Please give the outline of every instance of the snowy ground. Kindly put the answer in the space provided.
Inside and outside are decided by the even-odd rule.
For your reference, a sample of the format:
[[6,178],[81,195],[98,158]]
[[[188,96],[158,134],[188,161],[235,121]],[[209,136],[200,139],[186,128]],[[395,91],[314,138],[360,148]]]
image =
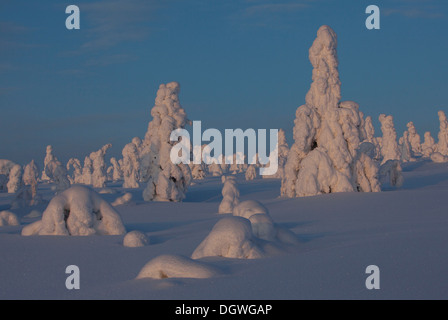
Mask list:
[[[0,227],[0,299],[269,299],[448,299],[448,165],[428,162],[417,162],[404,165],[404,186],[398,190],[386,187],[382,193],[343,193],[292,199],[280,199],[280,181],[272,179],[244,180],[244,176],[237,176],[242,200],[253,199],[264,203],[275,222],[295,233],[300,241],[299,245],[270,249],[268,258],[245,260],[216,257],[200,259],[215,266],[222,271],[222,275],[207,279],[134,279],[147,261],[161,254],[179,254],[189,257],[222,216],[217,213],[221,197],[222,183],[220,177],[209,177],[190,187],[185,201],[181,203],[163,202],[142,202],[142,189],[128,189],[134,195],[134,203],[116,207],[120,213],[128,231],[137,230],[144,232],[149,237],[150,245],[138,248],[123,247],[123,236],[20,236],[23,226],[38,219],[25,217],[33,208],[43,212],[45,206],[10,211],[21,217],[21,226]],[[65,288],[66,267],[73,264],[79,266],[81,283],[80,290],[69,290]],[[380,290],[366,290],[365,283],[367,276],[365,270],[368,265],[377,265],[380,269]],[[110,202],[125,192],[118,183],[109,186],[118,193],[100,195]],[[0,211],[9,209],[13,195],[0,193]],[[51,194],[50,185],[39,185],[39,191],[48,198]]]

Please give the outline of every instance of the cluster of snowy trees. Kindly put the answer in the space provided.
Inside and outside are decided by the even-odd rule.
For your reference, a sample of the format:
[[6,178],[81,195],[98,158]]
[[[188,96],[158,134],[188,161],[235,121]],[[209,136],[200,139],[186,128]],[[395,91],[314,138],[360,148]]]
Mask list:
[[[364,117],[357,103],[352,101],[341,101],[341,83],[339,78],[336,33],[328,26],[323,26],[317,31],[317,36],[309,50],[309,58],[313,68],[311,86],[305,98],[305,103],[296,110],[293,132],[294,144],[289,148],[284,130],[279,129],[277,149],[278,159],[278,169],[275,174],[262,177],[281,179],[281,196],[297,197],[336,192],[379,192],[384,179],[388,178],[391,185],[398,186],[402,185],[401,163],[427,158],[435,162],[448,162],[448,121],[444,111],[439,111],[440,130],[437,144],[429,132],[425,132],[423,143],[412,121],[407,124],[407,129],[398,140],[392,116],[381,114],[378,119],[381,125],[382,136],[376,137],[371,116]],[[233,164],[226,164],[223,155],[221,163],[202,164],[175,164],[170,161],[170,151],[179,141],[170,141],[172,130],[185,128],[190,122],[179,100],[180,85],[176,81],[159,86],[151,113],[152,119],[149,123],[144,139],[136,137],[122,149],[122,159],[111,157],[110,164],[106,164],[106,155],[112,144],[107,144],[85,157],[83,163],[77,158],[70,158],[65,166],[55,156],[52,146],[47,146],[43,170],[40,175],[35,160],[23,167],[8,160],[0,160],[0,192],[17,193],[16,206],[35,204],[41,201],[37,187],[39,180],[53,183],[57,194],[76,184],[90,185],[95,188],[104,188],[107,181],[122,181],[123,188],[142,188],[145,201],[182,201],[193,179],[203,179],[207,176],[219,176],[243,173],[247,181],[257,178],[257,168],[264,166],[257,161],[253,164],[237,164],[235,159],[247,157],[237,153],[233,155]],[[202,149],[210,147],[203,144]],[[228,179],[227,185],[233,180]]]
[[380,192],[382,181],[387,177],[391,186],[400,186],[403,182],[401,171],[401,162],[413,161],[416,157],[426,157],[438,162],[448,161],[448,123],[444,111],[439,111],[440,128],[439,141],[436,145],[429,132],[425,132],[425,141],[423,145],[413,123],[409,122],[403,136],[398,141],[392,116],[382,114],[378,117],[381,124],[382,137],[374,137],[375,132],[371,117],[364,117],[357,103],[352,101],[340,101],[341,97],[337,53],[337,36],[329,26],[323,26],[317,31],[317,36],[309,51],[309,58],[313,68],[311,87],[306,96],[306,103],[297,109],[293,132],[294,142],[287,155],[282,181],[281,194],[287,197],[311,196],[324,193],[361,191],[366,192]]

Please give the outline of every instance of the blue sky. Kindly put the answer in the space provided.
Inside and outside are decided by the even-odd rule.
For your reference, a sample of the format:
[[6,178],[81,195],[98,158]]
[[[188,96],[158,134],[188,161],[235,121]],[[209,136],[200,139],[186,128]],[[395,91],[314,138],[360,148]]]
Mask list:
[[[65,162],[71,157],[82,158],[107,143],[114,144],[108,155],[119,156],[124,145],[136,136],[144,137],[158,86],[162,83],[177,81],[181,84],[181,102],[190,120],[202,120],[202,128],[284,128],[290,145],[295,111],[304,101],[311,82],[311,66],[308,59],[308,51],[321,24],[330,25],[338,35],[339,70],[342,83],[342,99],[357,101],[365,115],[371,115],[380,136],[378,117],[381,113],[393,115],[397,133],[401,136],[407,122],[413,121],[421,137],[429,130],[436,139],[438,130],[437,110],[448,112],[448,45],[447,28],[448,2],[443,0],[405,0],[371,1],[312,0],[290,1],[244,0],[237,1],[179,0],[41,1],[1,0],[0,6],[0,157],[24,164],[33,159],[42,164],[46,145],[53,145],[56,156]],[[65,26],[65,8],[72,3],[79,6],[81,13],[81,30],[67,30]],[[365,8],[370,4],[376,4],[381,9],[381,30],[367,30]]]

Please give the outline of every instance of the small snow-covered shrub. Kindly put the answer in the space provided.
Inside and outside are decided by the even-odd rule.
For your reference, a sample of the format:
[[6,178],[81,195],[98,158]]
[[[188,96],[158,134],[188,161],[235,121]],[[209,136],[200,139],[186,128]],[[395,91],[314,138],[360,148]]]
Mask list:
[[147,236],[143,233],[139,231],[133,230],[135,231],[131,231],[126,234],[123,240],[123,245],[126,247],[141,247],[145,246],[149,244],[149,240]]
[[18,217],[13,213],[9,211],[1,211],[0,214],[0,226],[15,226],[20,225],[20,223]]
[[120,216],[117,211],[94,191],[86,187],[77,185],[70,188],[52,198],[42,216],[42,220],[28,226],[22,230],[22,235],[29,235],[33,234],[40,235],[91,235],[95,234],[106,235],[120,235],[126,232]]
[[223,198],[219,206],[218,212],[222,214],[223,213],[232,213],[234,208],[239,202],[239,192],[236,181],[235,177],[231,176],[222,176],[223,186],[222,192]]
[[402,170],[399,160],[389,160],[380,166],[379,173],[380,177],[387,177],[389,178],[389,182],[391,186],[401,187],[403,185],[403,181]]
[[136,279],[149,278],[161,279],[166,278],[212,278],[220,273],[217,269],[202,262],[196,261],[184,256],[176,255],[161,255],[149,261],[141,270]]
[[234,208],[233,215],[242,217],[250,220],[253,235],[261,239],[269,241],[279,241],[284,243],[297,244],[298,240],[294,233],[275,224],[269,213],[268,209],[264,205],[257,201],[253,200],[247,200],[240,203]]
[[217,222],[209,234],[194,251],[191,257],[194,259],[210,256],[219,256],[231,258],[248,259],[254,259],[263,257],[263,253],[259,247],[254,243],[253,238],[252,228],[249,220],[241,217],[230,216],[223,218]]
[[238,204],[238,205],[234,207],[233,214],[235,216],[239,216],[243,217],[249,220],[251,216],[255,214],[264,214],[269,215],[268,210],[264,205],[257,201],[253,200],[247,200]]
[[14,209],[37,205],[45,202],[40,195],[36,193],[36,190],[32,188],[32,186],[27,185],[23,185],[18,191],[15,198],[12,202],[11,204],[11,208]]
[[113,203],[112,201],[112,206],[116,206],[130,203],[132,199],[132,194],[130,193],[125,193],[125,194],[117,198],[116,199]]
[[249,220],[250,220],[252,228],[253,234],[257,237],[264,240],[270,241],[274,241],[276,237],[277,231],[274,223],[271,217],[267,214],[262,213],[258,213],[250,216]]
[[445,156],[443,155],[439,152],[434,152],[430,155],[430,159],[434,162],[439,163],[448,162],[448,156]]

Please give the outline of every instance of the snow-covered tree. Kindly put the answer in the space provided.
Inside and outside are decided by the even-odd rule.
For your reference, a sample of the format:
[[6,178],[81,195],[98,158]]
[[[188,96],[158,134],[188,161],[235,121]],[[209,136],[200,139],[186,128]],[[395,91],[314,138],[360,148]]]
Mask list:
[[121,168],[123,175],[124,182],[123,183],[123,188],[138,188],[139,186],[138,180],[139,174],[139,159],[137,146],[132,142],[127,144],[126,144],[122,151],[123,159],[123,164]]
[[5,159],[0,159],[0,191],[7,191],[7,185],[10,172],[12,168],[15,164],[13,161]]
[[43,181],[47,181],[51,180],[51,177],[48,176],[48,172],[49,172],[47,168],[49,164],[55,161],[57,161],[56,157],[53,154],[53,147],[50,145],[49,144],[46,148],[46,155],[44,159],[44,169],[42,173],[41,180]]
[[256,170],[255,165],[252,165],[252,164],[248,166],[248,168],[245,173],[245,179],[248,180],[254,180],[256,177]]
[[194,179],[200,180],[205,178],[207,169],[207,166],[202,162],[199,164],[195,164],[191,162],[191,167],[190,165],[192,177]]
[[222,176],[223,180],[223,187],[222,191],[223,199],[220,203],[218,211],[220,214],[227,213],[232,213],[235,206],[239,204],[239,192],[236,181],[235,177],[231,176]]
[[82,171],[82,176],[80,179],[81,183],[87,185],[92,185],[92,181],[93,165],[91,158],[88,156],[87,155],[84,159],[84,165]]
[[381,190],[380,180],[379,173],[379,169],[377,163],[374,159],[374,155],[376,152],[376,148],[372,143],[368,142],[363,142],[358,149],[355,163],[356,191],[373,192],[380,192]]
[[122,173],[121,167],[119,163],[114,156],[110,159],[110,163],[111,163],[113,167],[112,180],[115,181],[121,180],[123,176],[123,171]]
[[421,140],[420,136],[417,132],[414,124],[412,121],[407,124],[408,131],[407,129],[408,135],[408,139],[411,149],[411,154],[413,157],[420,156],[422,155],[422,151]]
[[23,181],[25,185],[29,185],[31,189],[32,199],[37,199],[37,192],[38,178],[39,174],[38,172],[38,168],[33,159],[30,163],[25,166],[23,177]]
[[375,135],[375,130],[373,125],[371,116],[367,116],[365,119],[364,123],[364,127],[366,135],[366,137],[364,141],[373,144],[374,148],[374,151],[373,158],[379,160],[381,157],[381,146],[379,140]]
[[7,185],[8,193],[15,193],[21,188],[22,184],[22,174],[23,176],[22,168],[20,165],[16,164],[11,168],[9,175],[9,179]]
[[148,129],[142,144],[142,150],[141,157],[142,165],[145,169],[142,174],[144,177],[143,181],[147,181],[147,185],[143,193],[143,197],[145,201],[181,201],[185,196],[186,191],[192,180],[191,171],[189,166],[182,163],[174,164],[170,158],[170,153],[173,146],[179,142],[170,142],[170,137],[173,130],[184,128],[188,121],[186,114],[179,101],[179,97],[180,85],[176,82],[171,82],[167,84],[161,84],[158,90],[154,106],[151,111],[152,119],[148,125]]
[[113,145],[107,144],[100,149],[96,151],[91,153],[89,157],[92,161],[92,166],[93,170],[92,175],[92,184],[94,188],[104,188],[107,180],[105,159],[104,158],[107,151]]
[[82,171],[83,169],[80,160],[76,158],[70,158],[66,166],[67,171],[70,171],[71,168],[73,168],[73,172],[71,176],[68,177],[72,185],[73,184],[83,183],[83,178]]
[[436,151],[443,155],[444,156],[448,156],[448,121],[444,111],[440,110],[438,113],[439,120],[440,124],[440,129],[438,135],[438,140],[437,147]]
[[[278,142],[277,146],[278,160],[278,168],[276,173],[272,175],[264,175],[261,177],[266,178],[278,178],[283,179],[284,177],[284,168],[286,164],[289,151],[289,148],[286,139],[285,132],[283,129],[279,129],[278,134]],[[265,165],[269,167],[269,164]]]
[[[359,159],[357,155],[357,149],[360,143],[365,137],[363,115],[359,110],[358,103],[351,101],[340,102],[341,97],[337,53],[337,38],[335,33],[329,26],[321,26],[317,33],[317,37],[309,51],[309,57],[313,67],[312,84],[306,96],[306,104],[301,106],[297,109],[293,134],[294,142],[289,151],[285,169],[285,178],[282,182],[281,195],[289,197],[309,196],[324,193],[339,192],[368,191],[357,185],[356,166],[364,166],[367,162],[356,163]],[[371,181],[368,185],[375,185],[376,181]]]
[[424,142],[422,145],[422,152],[424,157],[430,157],[430,156],[435,150],[436,146],[434,138],[432,137],[430,132],[429,131],[424,133]]
[[388,178],[391,186],[400,187],[403,185],[403,181],[402,170],[399,160],[388,160],[380,166],[380,168],[379,173],[381,177]]
[[381,164],[383,164],[389,160],[401,160],[401,154],[398,145],[397,140],[397,136],[394,125],[393,120],[393,116],[389,115],[380,114],[379,119],[381,126],[381,130],[383,135],[381,142],[381,153],[383,158]]
[[406,131],[402,134],[404,135],[399,140],[399,146],[400,150],[401,160],[403,162],[415,161],[415,160],[412,156],[411,146],[409,140],[409,133],[410,132]]
[[44,171],[42,175],[42,180],[48,180],[55,183],[56,187],[56,191],[59,192],[64,190],[70,187],[70,182],[67,176],[67,171],[66,169],[53,153],[53,148],[49,145],[46,149],[46,156],[44,160]]
[[222,165],[215,162],[214,162],[208,166],[208,170],[212,175],[213,176],[222,176],[223,172]]

